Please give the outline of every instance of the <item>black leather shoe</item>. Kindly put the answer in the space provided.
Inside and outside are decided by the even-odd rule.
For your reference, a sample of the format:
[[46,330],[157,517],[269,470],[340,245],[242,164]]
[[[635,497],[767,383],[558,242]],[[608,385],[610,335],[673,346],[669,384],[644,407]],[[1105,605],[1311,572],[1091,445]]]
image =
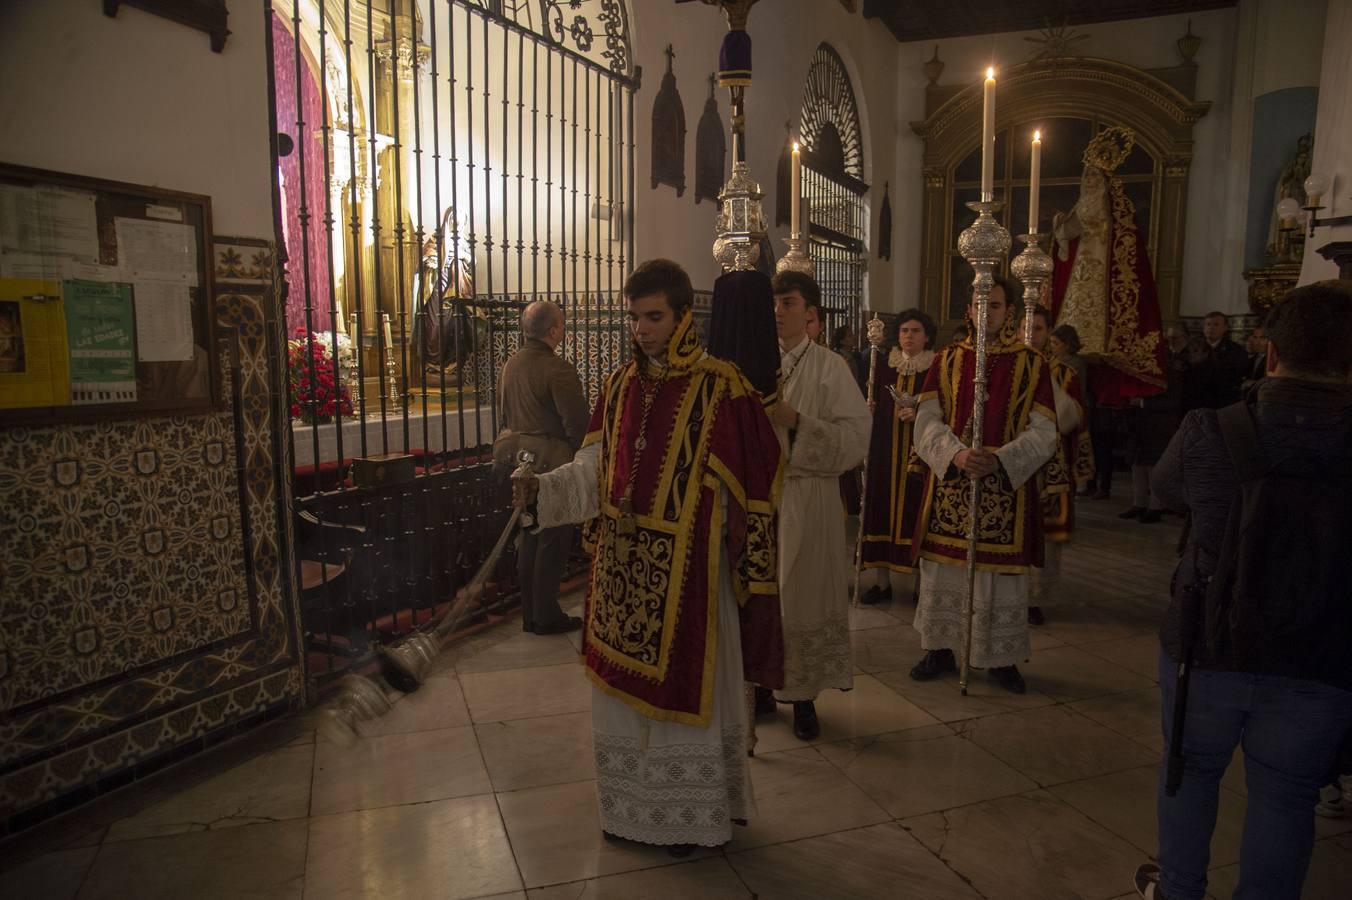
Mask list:
[[696,846],[688,844],[677,844],[668,846],[668,852],[669,856],[679,859],[689,857],[693,852]]
[[770,715],[776,713],[777,707],[772,690],[759,686],[755,686],[755,705],[754,709],[755,715],[758,718],[764,715]]
[[580,617],[570,616],[558,623],[550,625],[541,625],[537,624],[534,629],[534,633],[538,635],[550,635],[567,633],[578,630],[582,627],[582,621]]
[[1001,667],[994,667],[989,670],[991,677],[1002,687],[1011,693],[1022,694],[1026,693],[1026,685],[1015,664]]
[[1143,507],[1133,506],[1118,514],[1117,518],[1126,520],[1139,519],[1148,511]]
[[921,661],[910,670],[910,676],[913,680],[922,681],[931,680],[944,672],[954,672],[958,670],[952,650],[948,649],[929,650]]
[[1028,609],[1027,619],[1029,625],[1040,626],[1044,624],[1045,618],[1039,606],[1030,606]]
[[874,605],[881,602],[890,601],[892,596],[890,586],[885,588],[881,586],[875,585],[863,593],[860,598],[861,605]]
[[1139,520],[1142,524],[1152,524],[1160,522],[1162,518],[1162,514],[1159,510],[1147,509],[1140,515]]
[[795,701],[793,705],[794,715],[794,734],[799,740],[811,741],[820,735],[820,727],[813,701]]

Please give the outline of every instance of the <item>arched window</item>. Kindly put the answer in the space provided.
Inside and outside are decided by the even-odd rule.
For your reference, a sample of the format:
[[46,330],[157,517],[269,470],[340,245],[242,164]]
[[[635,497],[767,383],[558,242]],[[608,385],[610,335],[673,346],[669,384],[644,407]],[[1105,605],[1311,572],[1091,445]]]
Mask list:
[[856,324],[865,293],[868,214],[861,121],[853,87],[840,57],[830,45],[824,43],[818,46],[808,70],[800,119],[800,138],[803,150],[803,187],[807,202],[806,219],[811,252],[830,325]]

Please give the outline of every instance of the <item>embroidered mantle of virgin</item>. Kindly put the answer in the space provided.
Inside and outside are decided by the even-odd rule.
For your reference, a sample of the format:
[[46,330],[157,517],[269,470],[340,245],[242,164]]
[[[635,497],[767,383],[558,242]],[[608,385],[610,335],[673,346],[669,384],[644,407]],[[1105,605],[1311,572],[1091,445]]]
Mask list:
[[688,313],[672,338],[664,368],[641,357],[611,374],[595,410],[584,446],[601,442],[598,470],[599,515],[584,526],[584,542],[594,554],[583,647],[589,678],[601,689],[653,719],[703,727],[711,715],[717,640],[719,572],[724,553],[740,609],[745,672],[724,674],[776,688],[783,684],[783,645],[778,596],[774,514],[784,469],[778,442],[757,393],[734,366],[703,354]]

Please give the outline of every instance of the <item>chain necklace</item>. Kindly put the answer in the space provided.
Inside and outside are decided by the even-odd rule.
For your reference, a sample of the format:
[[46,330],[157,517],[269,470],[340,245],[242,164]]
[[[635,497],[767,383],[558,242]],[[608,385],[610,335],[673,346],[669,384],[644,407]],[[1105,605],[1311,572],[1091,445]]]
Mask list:
[[790,364],[787,371],[783,372],[780,383],[785,388],[807,352],[808,346],[811,341],[805,337],[796,351],[782,351],[782,358],[781,369],[785,360]]
[[649,379],[644,374],[645,365],[640,364],[638,376],[641,394],[641,410],[639,432],[634,442],[634,455],[631,461],[626,486],[618,505],[619,517],[616,528],[618,538],[617,547],[622,562],[628,562],[632,549],[632,537],[637,529],[633,501],[633,495],[637,475],[647,443],[646,437],[649,418],[657,394],[666,379],[666,367],[660,367],[656,377]]

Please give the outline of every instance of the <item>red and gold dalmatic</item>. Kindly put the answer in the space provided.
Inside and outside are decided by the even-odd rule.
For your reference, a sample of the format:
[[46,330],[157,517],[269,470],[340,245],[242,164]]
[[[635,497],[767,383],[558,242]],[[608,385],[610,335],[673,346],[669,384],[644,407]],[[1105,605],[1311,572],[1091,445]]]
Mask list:
[[[1047,360],[1020,342],[1010,316],[1003,329],[988,342],[987,357],[988,396],[984,409],[983,437],[986,450],[995,451],[1025,431],[1034,410],[1055,422],[1054,400]],[[1043,562],[1042,509],[1035,477],[1016,489],[1011,489],[1002,471],[983,479],[976,565],[979,570],[1001,573],[1021,573]],[[957,565],[967,560],[970,489],[968,479],[932,472],[927,481],[917,529],[918,557]],[[969,424],[973,408],[976,351],[970,338],[941,351],[929,370],[919,401],[939,400],[944,423],[966,444],[970,443]]]
[[[873,393],[875,408],[869,451],[867,492],[868,502],[865,506],[862,564],[864,568],[884,568],[898,572],[914,571],[915,564],[913,548],[914,534],[924,492],[927,473],[913,451],[914,422],[902,422],[895,416],[896,405],[887,387],[892,387],[899,396],[919,397],[928,371],[900,357],[900,351],[894,349],[886,362],[880,363],[874,376]],[[935,355],[927,351],[916,358],[928,365]]]
[[1094,463],[1087,416],[1080,385],[1074,369],[1053,358],[1047,357],[1051,375],[1055,383],[1077,408],[1079,421],[1074,430],[1067,434],[1059,434],[1058,451],[1042,470],[1041,477],[1044,536],[1047,541],[1066,542],[1074,529],[1074,489],[1090,482],[1094,474]]
[[[707,726],[711,714],[718,632],[717,595],[721,559],[726,555],[740,612],[744,672],[731,675],[771,687],[783,685],[783,644],[777,588],[775,518],[783,466],[779,444],[757,393],[733,365],[704,355],[688,313],[671,339],[663,372],[636,352],[634,360],[611,375],[595,409],[584,447],[599,442],[599,515],[584,526],[584,542],[594,556],[583,644],[588,675],[598,688],[652,719],[696,726]],[[719,498],[727,490],[726,512]]]

